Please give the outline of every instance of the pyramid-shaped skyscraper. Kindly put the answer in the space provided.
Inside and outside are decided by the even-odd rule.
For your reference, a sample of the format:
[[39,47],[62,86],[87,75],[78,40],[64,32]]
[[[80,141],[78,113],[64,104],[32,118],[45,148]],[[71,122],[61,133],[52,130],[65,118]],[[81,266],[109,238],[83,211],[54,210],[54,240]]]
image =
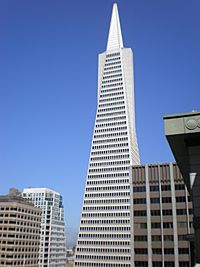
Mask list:
[[76,249],[74,266],[111,267],[132,267],[133,249],[132,243],[133,241],[133,217],[131,181],[129,171],[130,166],[140,164],[135,125],[134,94],[133,63],[133,56],[131,48],[124,48],[117,5],[114,3],[112,14],[106,52],[99,54],[98,81],[98,104],[95,123],[88,170],[78,238]]

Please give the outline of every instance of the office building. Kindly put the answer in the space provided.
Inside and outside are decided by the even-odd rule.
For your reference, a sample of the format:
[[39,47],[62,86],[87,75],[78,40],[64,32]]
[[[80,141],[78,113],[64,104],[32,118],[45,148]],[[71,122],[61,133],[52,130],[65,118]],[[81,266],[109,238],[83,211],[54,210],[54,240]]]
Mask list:
[[196,266],[200,266],[200,112],[198,111],[192,111],[194,112],[169,115],[164,117],[165,131],[166,136],[177,163],[183,176],[184,181],[187,186],[188,191],[190,192],[192,197],[193,211],[193,225],[195,232],[194,238],[195,244],[195,261]]
[[41,209],[37,208],[31,203],[27,201],[20,196],[18,191],[13,189],[9,194],[4,196],[0,196],[0,266],[8,266],[6,267],[15,266],[38,267],[39,253],[40,236],[41,216]]
[[66,254],[65,231],[64,214],[64,210],[62,202],[62,198],[60,194],[50,189],[46,188],[25,188],[23,191],[22,196],[30,201],[37,207],[41,208],[42,210],[41,232],[40,239],[39,264],[40,267],[66,267]]
[[148,165],[140,165],[139,153],[136,137],[134,105],[133,62],[131,48],[123,48],[123,43],[117,7],[115,3],[113,8],[106,52],[99,55],[98,81],[98,103],[86,183],[78,239],[75,254],[75,261],[74,266],[107,267],[191,267],[194,259],[192,238],[194,231],[192,225],[192,204],[181,174],[176,163],[172,163]]
[[133,190],[133,218],[134,260],[134,267],[189,267],[193,266],[194,255],[193,252],[193,245],[189,241],[191,236],[194,232],[192,225],[193,216],[192,213],[192,203],[186,187],[183,180],[182,176],[176,163],[168,163],[164,164],[160,164],[133,166],[131,169],[131,173]]
[[114,3],[112,14],[106,52],[99,54],[98,81],[98,104],[95,123],[85,191],[78,238],[75,255],[75,266],[110,267],[128,267],[132,266],[133,255],[132,244],[132,205],[130,181],[129,170],[130,165],[140,164],[135,125],[133,65],[133,55],[130,48],[124,48],[122,37],[117,5]]

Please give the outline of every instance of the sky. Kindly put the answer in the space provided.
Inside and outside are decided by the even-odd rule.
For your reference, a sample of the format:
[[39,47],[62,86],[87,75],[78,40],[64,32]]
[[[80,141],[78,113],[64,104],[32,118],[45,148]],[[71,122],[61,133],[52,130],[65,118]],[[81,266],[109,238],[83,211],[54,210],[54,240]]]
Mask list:
[[[0,0],[0,194],[6,194],[11,187],[15,187],[21,190],[26,187],[47,187],[62,193],[64,203],[68,242],[75,241],[78,228],[82,203],[97,103],[97,87],[98,53],[105,52],[113,1],[109,0],[78,0],[74,1],[62,0]],[[119,0],[117,1],[120,17],[124,46],[133,48],[134,57],[135,100],[137,135],[142,164],[149,163],[169,162],[174,160],[164,135],[163,122],[163,115],[200,110],[200,0]]]

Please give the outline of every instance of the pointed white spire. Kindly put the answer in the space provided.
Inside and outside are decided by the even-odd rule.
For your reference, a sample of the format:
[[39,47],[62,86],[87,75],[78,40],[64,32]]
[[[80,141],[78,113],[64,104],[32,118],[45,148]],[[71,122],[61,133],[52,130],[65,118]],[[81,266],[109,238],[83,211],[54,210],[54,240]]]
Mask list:
[[116,3],[114,3],[113,7],[111,20],[109,32],[107,45],[107,49],[105,50],[112,50],[116,49],[123,48],[123,43],[121,31],[119,16],[118,12],[118,8]]

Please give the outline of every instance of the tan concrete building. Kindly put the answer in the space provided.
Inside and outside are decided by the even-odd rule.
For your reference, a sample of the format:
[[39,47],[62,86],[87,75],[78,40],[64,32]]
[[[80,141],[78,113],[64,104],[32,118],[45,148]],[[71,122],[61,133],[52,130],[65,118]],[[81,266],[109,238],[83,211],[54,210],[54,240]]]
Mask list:
[[40,238],[41,212],[39,208],[34,207],[34,205],[28,202],[24,199],[18,195],[18,191],[15,190],[4,196],[0,196],[0,266],[5,266],[38,267],[39,248]]
[[193,234],[192,221],[192,204],[181,174],[176,163],[168,163],[164,164],[159,164],[135,166],[131,168],[133,196],[133,227],[134,261],[134,267],[188,267],[193,266],[192,260],[193,258],[193,249],[191,249],[191,243],[187,240]]

